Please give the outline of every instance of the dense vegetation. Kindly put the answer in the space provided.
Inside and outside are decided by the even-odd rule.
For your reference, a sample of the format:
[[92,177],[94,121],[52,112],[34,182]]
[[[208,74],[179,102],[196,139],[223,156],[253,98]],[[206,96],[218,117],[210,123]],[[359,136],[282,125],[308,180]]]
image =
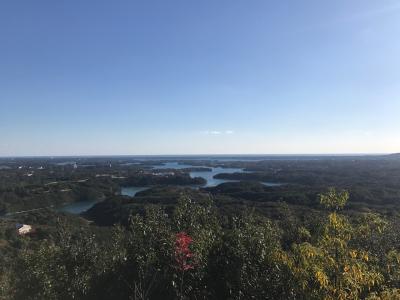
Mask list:
[[[122,186],[188,185],[201,185],[205,183],[204,178],[191,178],[186,171],[154,170],[145,163],[138,165],[125,165],[121,162],[108,161],[103,159],[99,160],[90,159],[81,161],[79,166],[73,163],[62,163],[63,160],[32,159],[28,160],[11,160],[0,161],[0,214],[12,213],[22,210],[26,210],[53,206],[57,207],[67,203],[91,200],[100,201],[119,193]],[[154,161],[155,165],[160,162]]]
[[[236,162],[224,163],[225,166],[246,168],[250,173],[222,175],[230,178],[241,176],[242,181],[225,183],[215,187],[195,189],[179,187],[174,183],[161,181],[150,189],[139,193],[134,198],[119,195],[119,189],[129,180],[137,180],[143,176],[158,178],[165,177],[148,173],[149,163],[110,166],[102,161],[90,162],[96,166],[75,169],[71,166],[46,166],[48,171],[40,170],[41,175],[28,177],[20,174],[20,181],[15,180],[21,169],[0,169],[2,179],[0,201],[7,203],[7,209],[24,206],[25,201],[35,201],[32,190],[38,187],[37,195],[52,194],[55,190],[47,192],[47,183],[53,181],[56,173],[63,190],[67,184],[76,195],[72,201],[79,201],[91,189],[101,201],[82,216],[61,213],[49,208],[11,216],[0,219],[0,299],[400,299],[400,230],[398,197],[400,173],[400,164],[396,159],[361,159],[355,163],[353,159],[346,158],[335,162],[328,160],[292,161]],[[17,236],[14,227],[16,222],[31,224],[37,229],[33,235]],[[279,186],[265,186],[258,181],[285,183]],[[14,203],[4,198],[5,193],[15,193]],[[171,176],[188,178],[185,169]],[[221,166],[221,162],[207,162],[208,167]],[[25,195],[16,194],[17,187],[25,189]]]

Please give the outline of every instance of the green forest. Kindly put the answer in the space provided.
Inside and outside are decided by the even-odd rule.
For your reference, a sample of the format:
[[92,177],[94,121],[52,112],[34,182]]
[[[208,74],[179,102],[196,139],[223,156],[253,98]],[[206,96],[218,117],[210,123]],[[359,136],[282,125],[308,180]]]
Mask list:
[[[360,162],[358,169],[347,169],[338,174],[338,165],[343,166],[354,162],[339,162],[323,171],[317,169],[330,163],[290,162],[279,162],[290,167],[287,172],[281,167],[280,181],[284,178],[288,185],[267,187],[254,181],[254,176],[267,177],[278,162],[264,163],[263,169],[229,176],[243,176],[242,181],[224,183],[214,187],[197,189],[171,184],[171,177],[163,184],[150,179],[151,188],[132,197],[117,195],[116,191],[127,182],[147,177],[137,170],[117,167],[111,171],[116,174],[115,179],[99,177],[82,182],[81,178],[99,172],[99,167],[82,171],[57,167],[54,172],[46,172],[33,183],[31,178],[13,182],[7,179],[17,175],[18,171],[2,170],[3,184],[0,199],[8,211],[0,220],[0,299],[333,299],[400,299],[400,230],[399,213],[394,202],[396,176],[380,192],[375,185],[365,186],[359,176],[377,182],[398,171],[395,162],[388,163],[386,169],[374,169],[375,162]],[[68,184],[73,192],[67,202],[80,201],[89,197],[99,197],[99,202],[81,215],[62,213],[50,207],[16,215],[16,210],[39,197],[40,193],[49,194],[43,182],[51,182],[59,172],[58,179],[64,179],[63,188]],[[21,236],[15,233],[14,224],[18,222],[34,225],[35,233]],[[294,183],[289,181],[305,177],[299,173],[317,174],[319,181]],[[374,201],[369,188],[382,195]],[[248,170],[262,163],[246,163]],[[183,185],[190,179],[183,173],[177,176],[185,179]],[[347,187],[341,184],[348,174]],[[331,188],[328,183],[338,183]],[[34,207],[32,202],[25,207]]]
[[240,299],[397,299],[400,295],[400,252],[396,251],[398,237],[394,232],[393,224],[375,214],[363,214],[351,220],[341,213],[349,197],[347,192],[331,190],[319,197],[325,212],[312,231],[304,226],[280,226],[274,222],[251,211],[246,211],[239,215],[225,218],[220,215],[211,199],[197,204],[183,194],[173,213],[169,215],[158,206],[148,206],[143,216],[137,215],[131,216],[127,227],[114,226],[107,239],[99,242],[94,233],[86,230],[71,231],[64,223],[57,224],[58,229],[51,238],[42,241],[30,249],[24,249],[9,270],[2,264],[1,290],[3,299]]

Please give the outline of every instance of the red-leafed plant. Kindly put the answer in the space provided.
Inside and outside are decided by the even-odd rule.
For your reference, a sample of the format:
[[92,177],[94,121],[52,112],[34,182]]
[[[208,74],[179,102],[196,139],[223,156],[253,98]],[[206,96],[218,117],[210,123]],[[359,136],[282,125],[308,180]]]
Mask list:
[[175,240],[175,257],[176,267],[180,272],[180,283],[179,294],[180,292],[179,298],[184,299],[183,285],[184,279],[184,273],[189,270],[194,269],[193,261],[193,253],[189,248],[193,240],[189,235],[184,232],[176,233]]
[[193,239],[188,235],[184,232],[181,232],[176,234],[175,243],[175,259],[177,264],[177,268],[181,271],[186,271],[194,268],[193,264],[191,264],[191,260],[193,256],[193,254],[189,248],[190,245],[193,241]]

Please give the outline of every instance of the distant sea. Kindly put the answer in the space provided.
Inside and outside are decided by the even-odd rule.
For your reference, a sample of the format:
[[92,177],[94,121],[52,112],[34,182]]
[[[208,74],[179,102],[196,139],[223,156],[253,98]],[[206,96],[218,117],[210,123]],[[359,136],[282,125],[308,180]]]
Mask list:
[[125,160],[152,161],[159,160],[171,161],[184,160],[203,160],[226,161],[251,161],[274,160],[313,160],[345,158],[359,158],[363,157],[368,158],[379,158],[392,156],[389,154],[365,154],[362,153],[358,154],[264,154],[233,154],[217,155],[213,154],[209,155],[136,155],[93,155],[71,156],[36,156],[0,157],[0,159],[9,160],[38,159],[42,160],[47,159],[66,162],[69,162],[82,159],[82,160],[89,159],[105,159],[114,160],[118,159]]

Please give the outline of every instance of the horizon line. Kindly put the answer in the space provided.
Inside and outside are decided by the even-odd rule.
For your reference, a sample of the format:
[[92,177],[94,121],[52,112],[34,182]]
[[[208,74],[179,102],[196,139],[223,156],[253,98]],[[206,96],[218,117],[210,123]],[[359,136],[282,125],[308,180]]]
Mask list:
[[295,156],[377,156],[398,154],[397,152],[389,153],[363,153],[355,152],[353,153],[280,153],[258,154],[251,154],[247,153],[237,154],[77,154],[55,155],[0,155],[0,159],[3,158],[53,158],[76,157],[83,157],[87,158],[94,157],[204,157],[208,156],[221,157],[256,157],[279,156],[288,156],[286,157]]

